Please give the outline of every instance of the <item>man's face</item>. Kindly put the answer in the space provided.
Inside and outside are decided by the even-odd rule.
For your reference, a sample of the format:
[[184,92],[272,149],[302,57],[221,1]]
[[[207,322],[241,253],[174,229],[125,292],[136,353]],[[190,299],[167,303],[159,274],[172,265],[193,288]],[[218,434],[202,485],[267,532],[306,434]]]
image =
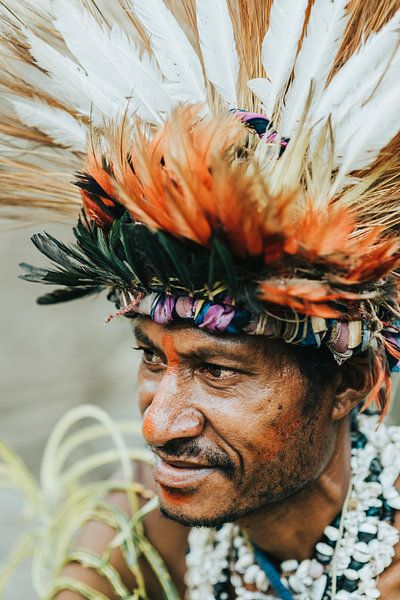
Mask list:
[[326,391],[316,404],[315,409],[306,411],[308,384],[301,373],[291,349],[283,342],[267,340],[256,336],[222,336],[212,335],[192,327],[176,326],[167,328],[141,317],[136,326],[136,335],[139,347],[143,349],[143,359],[139,374],[139,398],[145,439],[157,455],[155,474],[162,510],[168,516],[186,524],[212,526],[244,516],[294,494],[318,477],[333,453],[334,431],[331,418],[332,394]]

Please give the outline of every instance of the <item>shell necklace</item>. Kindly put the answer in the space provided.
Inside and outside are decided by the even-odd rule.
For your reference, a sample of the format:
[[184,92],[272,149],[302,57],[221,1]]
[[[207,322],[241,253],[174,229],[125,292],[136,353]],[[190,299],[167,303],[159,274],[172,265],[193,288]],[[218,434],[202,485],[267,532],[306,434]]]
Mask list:
[[395,510],[400,510],[400,495],[394,486],[400,471],[400,427],[377,426],[377,415],[362,414],[353,417],[352,434],[352,484],[343,511],[324,531],[322,539],[316,544],[313,557],[302,561],[286,560],[280,566],[279,586],[273,585],[273,578],[260,558],[259,553],[235,524],[228,523],[217,529],[192,529],[190,533],[186,580],[189,600],[228,600],[228,585],[235,589],[236,598],[244,600],[272,600],[277,598],[299,600],[365,600],[379,598],[380,594],[377,588],[377,577],[391,564],[394,554],[394,546],[399,542],[399,532],[393,526]]

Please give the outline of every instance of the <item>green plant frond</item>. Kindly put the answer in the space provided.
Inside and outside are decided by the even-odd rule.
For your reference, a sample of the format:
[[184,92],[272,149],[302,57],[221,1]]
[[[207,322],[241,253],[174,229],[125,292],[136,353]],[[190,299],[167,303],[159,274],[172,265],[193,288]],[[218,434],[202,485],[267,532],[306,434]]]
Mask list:
[[19,457],[3,443],[0,440],[0,460],[3,461],[2,470],[5,480],[9,482],[10,486],[23,493],[30,506],[35,510],[36,514],[42,514],[42,508],[39,487],[35,480],[20,457]]
[[145,537],[141,537],[136,540],[139,547],[162,587],[165,596],[165,600],[180,600],[180,597],[169,573],[160,555]]
[[[82,427],[78,432],[70,434],[68,438],[63,442],[59,446],[57,457],[57,468],[61,470],[70,454],[83,445],[106,437],[108,436],[108,432],[102,425],[89,425],[91,426]],[[139,423],[124,421],[116,421],[115,423],[121,433],[133,435],[141,435],[141,426]]]
[[108,432],[110,437],[119,453],[119,457],[123,473],[124,479],[129,480],[132,472],[130,460],[127,451],[127,446],[123,437],[118,428],[109,415],[98,407],[93,405],[83,405],[68,412],[60,421],[50,437],[44,453],[41,471],[41,482],[43,487],[49,492],[54,491],[56,496],[58,495],[57,490],[53,487],[58,484],[58,475],[57,466],[54,458],[58,453],[58,449],[64,437],[67,433],[75,424],[83,419],[93,419],[101,423]]
[[[145,536],[143,521],[146,516],[158,507],[158,499],[141,484],[132,480],[132,460],[151,464],[154,457],[146,450],[132,446],[133,436],[140,431],[140,427],[129,422],[114,422],[106,413],[96,406],[84,405],[74,409],[64,416],[49,437],[42,464],[40,487],[20,459],[4,445],[0,443],[0,482],[11,486],[25,494],[32,521],[31,529],[11,554],[0,572],[0,591],[4,589],[19,563],[26,558],[32,557],[32,584],[39,600],[49,600],[63,590],[70,590],[79,593],[83,598],[100,600],[105,597],[88,586],[63,575],[63,568],[70,562],[78,562],[84,566],[96,569],[109,581],[117,598],[148,600],[142,569],[144,559],[150,566],[161,584],[166,600],[178,600],[179,596],[163,561]],[[107,525],[115,531],[114,537],[104,550],[102,556],[98,556],[79,546],[77,541],[79,533],[85,524],[94,520]],[[128,591],[110,562],[112,550],[120,546],[125,561],[135,578],[135,588]],[[122,475],[105,481],[93,481],[93,471],[107,462],[116,462],[122,466]],[[75,459],[71,468],[67,466],[77,448],[81,453],[85,443],[108,439],[113,443],[113,448],[103,451],[87,448],[83,458]],[[127,493],[131,512],[125,512],[110,501],[109,496],[118,491]],[[76,430],[76,425],[84,422],[82,430]],[[85,481],[84,475],[90,475],[92,482]],[[96,422],[89,425],[85,423],[88,418]]]
[[69,577],[58,577],[52,585],[50,590],[44,599],[45,600],[53,600],[61,591],[71,591],[81,595],[84,598],[88,600],[109,600],[105,595],[97,591],[85,584]]
[[35,532],[30,532],[20,537],[20,538],[10,553],[7,559],[0,569],[0,598],[2,597],[9,582],[16,570],[23,561],[31,557],[37,540],[37,536]]
[[[98,468],[114,463],[118,463],[120,456],[117,450],[112,449],[94,454],[80,461],[72,466],[63,476],[63,483],[67,486],[78,479]],[[150,463],[149,451],[140,449],[137,449],[128,451],[127,456],[132,461],[143,460],[143,459]]]
[[93,569],[108,580],[115,594],[124,599],[129,598],[130,594],[127,588],[123,583],[119,574],[115,568],[110,563],[103,560],[102,558],[91,552],[86,550],[75,550],[68,555],[67,562],[77,562],[83,565],[84,567]]
[[157,496],[156,496],[150,500],[141,508],[133,515],[129,522],[129,531],[121,531],[114,539],[111,544],[111,547],[114,548],[120,546],[127,541],[127,535],[130,536],[132,532],[143,519],[149,514],[159,507],[159,500]]

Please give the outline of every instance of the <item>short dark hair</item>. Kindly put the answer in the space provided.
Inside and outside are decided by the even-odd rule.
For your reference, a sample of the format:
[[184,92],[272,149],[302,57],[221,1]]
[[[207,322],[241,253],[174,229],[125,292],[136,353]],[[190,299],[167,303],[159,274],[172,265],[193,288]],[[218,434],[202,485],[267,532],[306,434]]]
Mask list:
[[307,416],[316,411],[321,398],[321,394],[327,390],[333,381],[335,373],[340,367],[335,361],[332,352],[325,346],[318,348],[290,346],[292,352],[301,373],[307,381],[307,391],[303,414]]

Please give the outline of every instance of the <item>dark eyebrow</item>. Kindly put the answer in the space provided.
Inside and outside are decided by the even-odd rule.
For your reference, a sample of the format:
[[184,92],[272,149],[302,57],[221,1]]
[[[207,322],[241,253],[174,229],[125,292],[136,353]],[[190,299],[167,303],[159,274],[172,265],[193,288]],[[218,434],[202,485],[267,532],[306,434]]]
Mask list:
[[[154,348],[161,351],[161,349],[158,349],[154,343],[143,331],[138,324],[133,331],[138,342],[140,342],[149,347]],[[211,356],[215,356],[217,352],[210,350],[204,350],[200,349],[195,351],[191,351],[188,353],[181,353],[186,358],[196,358],[201,360],[205,360]]]
[[134,334],[138,342],[141,342],[147,346],[154,348],[155,348],[155,346],[151,339],[146,335],[140,327],[139,325],[136,325],[134,329]]
[[[199,348],[188,352],[181,352],[180,354],[183,358],[190,359],[195,359],[204,362],[212,361],[213,358],[219,358],[223,356],[226,358],[236,360],[240,359],[242,362],[243,357],[233,356],[222,347],[212,347],[208,349]],[[163,350],[156,345],[144,332],[138,323],[134,328],[134,334],[138,342],[140,342],[151,349],[155,349],[159,353],[164,356]],[[203,332],[207,334],[209,332]]]

